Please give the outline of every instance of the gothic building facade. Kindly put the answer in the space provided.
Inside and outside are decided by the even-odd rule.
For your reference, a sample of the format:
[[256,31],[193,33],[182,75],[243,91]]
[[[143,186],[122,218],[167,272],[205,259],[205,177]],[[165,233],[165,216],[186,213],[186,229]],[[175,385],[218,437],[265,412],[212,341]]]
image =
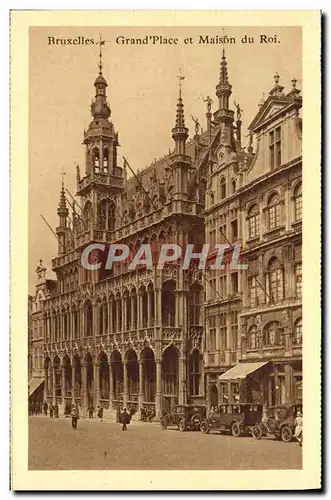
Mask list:
[[[125,407],[151,409],[157,417],[176,403],[214,404],[229,397],[234,384],[222,381],[225,372],[238,363],[253,362],[267,365],[261,377],[260,391],[268,401],[288,401],[300,397],[301,365],[301,191],[301,96],[294,83],[292,91],[286,94],[276,78],[275,85],[250,126],[251,139],[247,150],[241,145],[241,111],[238,105],[236,121],[229,104],[232,88],[229,82],[226,58],[223,50],[216,93],[219,102],[215,113],[211,112],[212,99],[207,98],[206,131],[202,132],[197,121],[193,138],[189,140],[184,115],[184,106],[180,87],[173,133],[174,150],[128,180],[126,161],[121,167],[117,155],[119,138],[111,118],[111,110],[107,100],[107,83],[102,73],[102,65],[95,83],[95,97],[91,106],[92,120],[83,135],[86,154],[84,173],[77,167],[77,203],[67,199],[62,181],[58,210],[59,224],[57,228],[58,254],[51,262],[57,279],[51,287],[39,269],[37,288],[44,288],[38,320],[42,317],[44,394],[46,399],[60,404],[77,399],[82,407],[101,405],[109,411]],[[187,271],[181,268],[181,259],[165,265],[163,269],[142,266],[130,271],[129,263],[142,245],[148,243],[151,247],[153,263],[157,262],[162,243],[176,243],[184,250],[190,242],[198,253],[205,242],[211,245],[207,265],[213,261],[215,243],[242,243],[242,261],[248,263],[248,271],[234,270],[227,263],[222,270],[200,270],[195,260]],[[103,264],[98,270],[86,270],[80,264],[81,254],[89,243],[125,243],[130,249],[129,258],[107,270]],[[252,136],[256,136],[257,152],[253,153]]]

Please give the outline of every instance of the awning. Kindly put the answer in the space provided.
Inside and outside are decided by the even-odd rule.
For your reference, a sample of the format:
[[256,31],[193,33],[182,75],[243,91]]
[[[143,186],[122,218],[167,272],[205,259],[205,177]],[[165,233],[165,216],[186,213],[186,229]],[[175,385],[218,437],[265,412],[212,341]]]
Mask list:
[[31,396],[45,380],[43,377],[33,377],[29,382],[29,396]]
[[264,362],[246,363],[247,362],[240,363],[219,376],[219,380],[229,380],[244,379],[251,373],[252,373],[268,363],[269,361]]

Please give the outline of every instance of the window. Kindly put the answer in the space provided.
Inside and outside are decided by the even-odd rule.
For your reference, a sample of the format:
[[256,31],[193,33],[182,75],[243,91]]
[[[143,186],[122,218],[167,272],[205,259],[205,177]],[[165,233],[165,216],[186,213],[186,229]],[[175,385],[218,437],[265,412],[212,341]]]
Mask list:
[[209,299],[211,300],[215,300],[216,296],[216,270],[211,270],[210,273],[210,277],[208,281],[209,283],[209,288],[208,286],[209,292]]
[[302,187],[301,183],[295,188],[294,193],[294,218],[295,222],[302,220]]
[[248,334],[248,345],[249,349],[257,349],[258,346],[257,341],[257,327],[254,325],[250,327]]
[[220,289],[219,291],[222,298],[226,298],[227,294],[227,278],[226,273],[225,275],[221,275],[219,280],[220,284]]
[[249,294],[250,306],[252,307],[256,307],[258,304],[258,286],[257,277],[255,276],[253,276],[249,278]]
[[231,185],[232,193],[233,195],[236,191],[236,181],[234,180],[232,180]]
[[228,383],[226,383],[222,382],[221,384],[220,382],[220,402],[223,403],[227,403],[229,402],[228,391]]
[[231,231],[232,241],[236,241],[238,238],[238,222],[236,218],[235,220],[231,221]]
[[200,362],[201,358],[200,353],[196,350],[194,350],[191,355],[190,358],[190,381],[191,395],[199,395],[200,393],[200,383],[201,377]]
[[223,176],[220,182],[220,194],[221,200],[225,198],[226,196],[226,182],[224,177]]
[[237,311],[233,311],[230,313],[231,329],[231,348],[233,351],[237,349],[238,339],[238,316]]
[[296,298],[302,298],[302,263],[299,263],[295,265],[295,286]]
[[232,295],[236,295],[237,294],[239,289],[238,276],[238,272],[235,272],[231,274],[231,289]]
[[223,351],[227,349],[227,320],[226,313],[221,313],[219,317],[220,325],[220,332],[221,350]]
[[209,319],[209,348],[211,351],[215,351],[216,349],[216,316],[211,316]]
[[248,214],[248,220],[249,238],[255,238],[255,237],[259,236],[260,228],[260,222],[259,209],[257,205],[254,205],[249,209]]
[[212,191],[210,195],[211,204],[212,206],[215,202],[214,198],[214,194]]
[[284,298],[283,283],[283,271],[280,266],[280,264],[277,258],[273,258],[269,263],[268,269],[269,287],[269,301],[275,304]]
[[271,169],[275,168],[281,165],[281,127],[277,127],[276,129],[270,132],[269,137],[269,143],[270,161],[270,165]]
[[220,235],[220,239],[221,243],[227,243],[227,227],[226,223],[223,223],[219,228]]
[[279,323],[275,322],[270,322],[272,323],[267,324],[265,328],[264,335],[264,344],[271,347],[276,345],[280,345],[283,344],[283,332],[281,331]]
[[297,320],[294,326],[294,338],[293,340],[295,344],[302,344],[302,318],[301,318]]
[[267,205],[268,213],[268,227],[270,230],[275,228],[279,226],[280,224],[280,209],[279,198],[278,194],[274,193],[270,197],[268,201],[268,207]]
[[190,324],[193,325],[200,325],[201,323],[201,312],[203,297],[203,293],[202,288],[198,285],[193,285],[191,289],[190,298]]
[[209,240],[212,251],[215,247],[216,239],[216,219],[213,219],[210,223]]

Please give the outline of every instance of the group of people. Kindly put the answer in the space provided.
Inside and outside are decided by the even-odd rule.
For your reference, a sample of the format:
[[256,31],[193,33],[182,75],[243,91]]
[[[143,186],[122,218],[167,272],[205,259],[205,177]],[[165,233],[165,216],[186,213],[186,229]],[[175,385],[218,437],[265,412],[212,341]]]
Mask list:
[[50,418],[58,418],[59,416],[59,407],[57,403],[55,405],[52,403],[48,404],[45,400],[43,403],[40,401],[35,402],[30,400],[29,405],[29,415],[39,415],[44,414],[46,417],[49,413]]

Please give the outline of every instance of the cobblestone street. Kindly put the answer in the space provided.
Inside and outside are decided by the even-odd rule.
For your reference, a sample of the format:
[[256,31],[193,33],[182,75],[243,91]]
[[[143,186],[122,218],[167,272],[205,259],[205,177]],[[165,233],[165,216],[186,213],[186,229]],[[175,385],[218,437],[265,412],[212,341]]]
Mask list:
[[173,427],[163,431],[159,425],[136,422],[129,424],[127,432],[123,432],[119,424],[82,419],[78,423],[78,431],[72,430],[71,419],[60,418],[52,420],[41,416],[29,417],[29,470],[80,470],[88,469],[92,470],[105,469],[109,470],[138,469],[287,469],[300,469],[302,461],[302,451],[297,442],[285,443],[271,439],[264,439],[257,441],[250,437],[235,438],[227,435],[213,434],[205,435],[199,432],[180,432]]

